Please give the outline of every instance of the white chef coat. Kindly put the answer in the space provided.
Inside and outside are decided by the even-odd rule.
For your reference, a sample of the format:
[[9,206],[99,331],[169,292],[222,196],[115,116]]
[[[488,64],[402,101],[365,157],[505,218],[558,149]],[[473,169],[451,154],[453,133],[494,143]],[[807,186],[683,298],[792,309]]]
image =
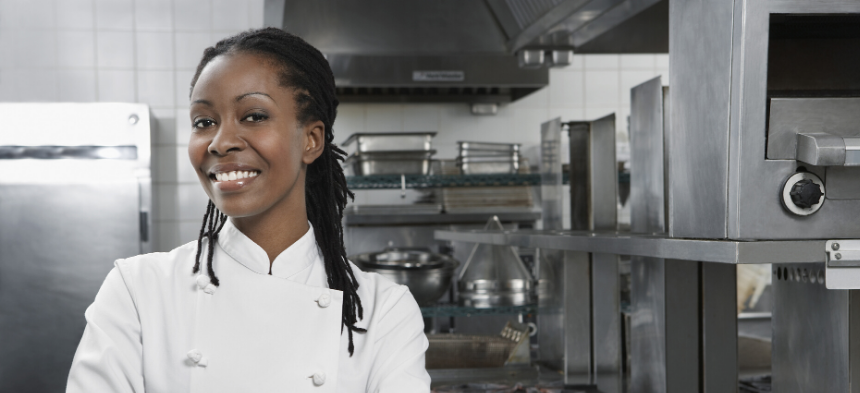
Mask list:
[[420,310],[408,288],[373,273],[363,272],[351,264],[358,283],[364,317],[355,326],[368,329],[366,333],[353,333],[354,356],[347,354],[348,336],[341,328],[343,292],[328,288],[324,266],[312,229],[275,259],[269,276],[269,260],[266,252],[228,221],[221,231],[214,254],[213,266],[221,286],[212,286],[205,271],[206,239],[200,275],[192,273],[197,246],[195,241],[165,253],[153,253],[117,261],[86,314],[87,325],[73,362],[67,386],[67,393],[184,392],[390,392],[429,392],[430,378],[424,367],[424,353],[428,346]]

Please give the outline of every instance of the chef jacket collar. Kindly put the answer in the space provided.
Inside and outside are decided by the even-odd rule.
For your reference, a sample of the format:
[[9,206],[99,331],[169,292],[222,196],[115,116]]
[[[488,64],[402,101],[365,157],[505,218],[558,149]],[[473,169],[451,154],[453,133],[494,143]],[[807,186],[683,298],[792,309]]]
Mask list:
[[[218,243],[227,254],[238,262],[254,272],[261,274],[269,274],[269,257],[263,249],[235,227],[228,218],[218,237]],[[316,242],[312,224],[308,222],[309,230],[299,239],[276,257],[271,266],[272,275],[280,278],[289,279],[298,273],[310,268],[313,264],[322,262]]]

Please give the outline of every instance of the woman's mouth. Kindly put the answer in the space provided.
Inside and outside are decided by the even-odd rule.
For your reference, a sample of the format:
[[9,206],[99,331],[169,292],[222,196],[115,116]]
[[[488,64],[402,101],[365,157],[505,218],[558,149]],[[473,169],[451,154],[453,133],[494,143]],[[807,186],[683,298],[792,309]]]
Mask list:
[[209,175],[210,179],[215,182],[223,182],[234,181],[243,179],[256,177],[260,173],[257,171],[252,171],[233,171],[229,172],[213,173]]
[[259,171],[253,170],[248,171],[235,171],[210,173],[209,177],[219,191],[228,192],[239,191],[255,180],[260,173]]

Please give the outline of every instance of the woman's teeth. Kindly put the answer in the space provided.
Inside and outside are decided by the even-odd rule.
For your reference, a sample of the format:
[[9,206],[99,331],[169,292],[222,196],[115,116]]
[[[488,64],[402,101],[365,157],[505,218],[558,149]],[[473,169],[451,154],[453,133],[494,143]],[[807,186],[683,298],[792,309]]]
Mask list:
[[229,181],[241,179],[246,178],[258,176],[258,172],[254,171],[231,171],[233,172],[218,173],[214,174],[217,181]]

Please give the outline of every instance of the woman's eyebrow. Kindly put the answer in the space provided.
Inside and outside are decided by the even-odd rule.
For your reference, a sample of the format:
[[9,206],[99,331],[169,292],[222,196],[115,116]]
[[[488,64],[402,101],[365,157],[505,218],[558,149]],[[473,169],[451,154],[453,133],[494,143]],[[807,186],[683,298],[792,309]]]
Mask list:
[[214,106],[210,101],[203,99],[198,99],[200,100],[196,100],[191,103],[192,105],[197,104],[203,104],[211,107]]
[[259,92],[250,92],[237,96],[235,100],[237,102],[238,102],[245,98],[249,96],[256,95],[261,95],[269,98],[270,100],[275,101],[271,96],[265,93]]

